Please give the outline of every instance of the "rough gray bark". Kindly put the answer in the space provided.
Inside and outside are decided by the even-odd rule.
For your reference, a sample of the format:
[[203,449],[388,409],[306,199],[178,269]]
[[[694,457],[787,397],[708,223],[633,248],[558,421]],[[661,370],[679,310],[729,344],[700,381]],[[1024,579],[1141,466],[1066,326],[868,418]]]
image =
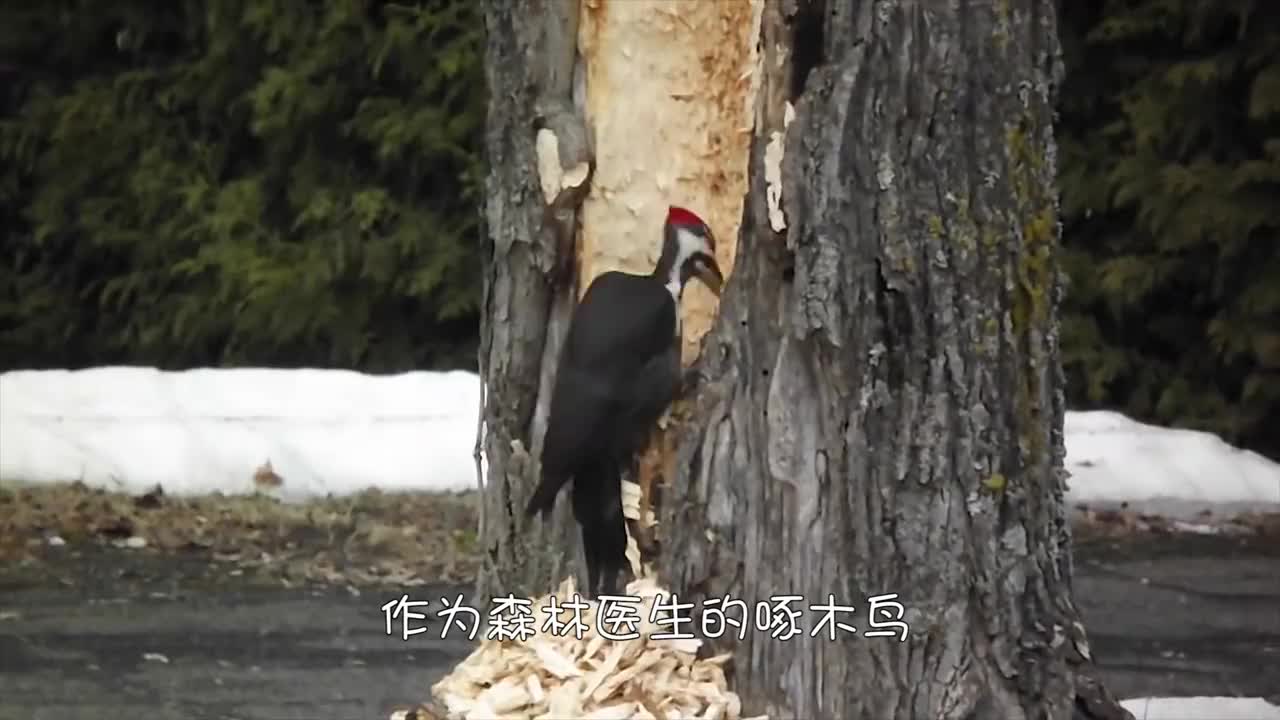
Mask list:
[[486,257],[479,362],[483,391],[481,417],[486,426],[477,439],[490,468],[482,497],[480,540],[485,555],[473,602],[483,606],[494,593],[525,595],[550,589],[551,582],[582,566],[562,549],[580,555],[578,538],[567,509],[558,506],[549,527],[525,519],[522,511],[535,484],[538,456],[555,359],[575,295],[570,264],[581,192],[566,192],[548,204],[540,189],[535,150],[536,131],[546,126],[557,134],[564,167],[590,158],[590,143],[575,94],[577,0],[485,0],[484,7],[487,34],[486,63],[489,98],[485,144],[488,164],[482,255]]
[[[1063,381],[1059,365],[1057,318],[1060,289],[1052,106],[1059,65],[1053,0],[994,0],[986,4],[921,0],[792,1],[768,4],[763,28],[766,74],[752,157],[752,180],[733,276],[700,363],[703,381],[680,445],[676,476],[664,484],[661,514],[663,579],[687,602],[727,596],[753,603],[781,594],[800,594],[802,635],[783,641],[751,628],[740,642],[732,631],[735,685],[750,710],[781,718],[1016,720],[1023,718],[1128,717],[1085,673],[1090,654],[1072,601],[1069,526],[1064,506]],[[783,125],[783,99],[796,101],[796,116],[787,133],[782,196],[789,228],[777,234],[768,226],[763,147]],[[896,592],[906,611],[908,638],[868,638],[868,597]],[[819,616],[806,605],[828,601],[856,606],[855,635],[809,636]]]

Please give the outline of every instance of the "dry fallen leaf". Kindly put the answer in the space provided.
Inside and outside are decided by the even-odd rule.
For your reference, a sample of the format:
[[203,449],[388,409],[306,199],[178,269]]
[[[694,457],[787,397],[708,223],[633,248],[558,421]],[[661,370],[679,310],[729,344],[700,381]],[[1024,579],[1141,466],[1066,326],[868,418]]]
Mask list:
[[253,476],[253,481],[256,486],[265,488],[282,486],[284,479],[274,471],[271,461],[268,459],[264,464],[255,469]]

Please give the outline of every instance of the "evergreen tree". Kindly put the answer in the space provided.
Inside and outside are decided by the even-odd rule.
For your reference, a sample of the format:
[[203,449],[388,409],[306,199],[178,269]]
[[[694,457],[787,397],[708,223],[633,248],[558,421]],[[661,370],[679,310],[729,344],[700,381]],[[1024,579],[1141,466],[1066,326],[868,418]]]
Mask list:
[[472,365],[478,293],[475,251],[477,148],[483,120],[482,27],[471,2],[441,0],[404,5],[347,0],[319,4],[296,0],[232,0],[216,3],[116,3],[62,2],[2,11],[4,71],[12,78],[0,130],[6,254],[0,265],[0,355],[5,365],[68,365],[128,362],[170,367],[197,364],[327,365],[391,371],[439,364]]
[[1280,183],[1280,5],[1265,0],[1224,3],[1217,0],[1095,0],[1062,4],[1063,36],[1069,72],[1063,92],[1061,134],[1066,263],[1071,280],[1063,339],[1073,406],[1113,406],[1150,421],[1210,430],[1280,458],[1280,312],[1280,214],[1275,205]]
[[[480,56],[482,25],[473,1],[434,0],[399,5],[380,1],[229,0],[221,3],[62,0],[0,7],[0,368],[129,362],[174,367],[202,364],[328,365],[377,371],[472,363],[478,312],[477,196],[484,88]],[[1261,0],[1084,0],[1060,4],[1068,71],[1059,124],[1066,268],[1072,281],[1064,316],[1064,355],[1073,407],[1114,407],[1148,421],[1203,428],[1280,458],[1280,331],[1280,239],[1271,199],[1280,195],[1280,6]]]

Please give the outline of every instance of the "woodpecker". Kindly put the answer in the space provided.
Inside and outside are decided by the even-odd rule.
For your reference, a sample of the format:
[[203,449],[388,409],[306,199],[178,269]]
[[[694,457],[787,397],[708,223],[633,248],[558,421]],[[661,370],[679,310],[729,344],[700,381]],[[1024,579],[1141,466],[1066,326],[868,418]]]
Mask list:
[[525,512],[547,518],[562,487],[571,482],[571,501],[575,520],[579,523],[588,575],[587,597],[618,593],[618,573],[626,570],[626,533],[621,502],[621,480],[624,467],[629,468],[654,425],[675,397],[681,380],[679,303],[688,280],[696,277],[719,297],[724,280],[714,256],[715,238],[710,228],[696,213],[671,205],[665,221],[661,254],[652,273],[644,275],[615,271],[604,272],[593,281],[574,310],[559,359],[541,458],[542,475]]

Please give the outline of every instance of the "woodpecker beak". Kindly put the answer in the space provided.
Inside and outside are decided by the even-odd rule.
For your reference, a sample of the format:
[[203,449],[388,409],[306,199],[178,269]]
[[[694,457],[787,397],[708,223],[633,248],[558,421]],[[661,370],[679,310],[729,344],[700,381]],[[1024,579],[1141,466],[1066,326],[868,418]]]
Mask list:
[[707,286],[718,298],[721,294],[724,280],[722,273],[714,259],[711,259],[708,264],[698,263],[696,270],[696,274],[703,284]]
[[[703,284],[714,293],[717,297],[721,297],[724,279],[713,252],[708,254],[708,261],[705,265],[701,262],[696,264],[696,274]],[[716,246],[716,239],[710,228],[704,225],[704,231],[710,250]]]

